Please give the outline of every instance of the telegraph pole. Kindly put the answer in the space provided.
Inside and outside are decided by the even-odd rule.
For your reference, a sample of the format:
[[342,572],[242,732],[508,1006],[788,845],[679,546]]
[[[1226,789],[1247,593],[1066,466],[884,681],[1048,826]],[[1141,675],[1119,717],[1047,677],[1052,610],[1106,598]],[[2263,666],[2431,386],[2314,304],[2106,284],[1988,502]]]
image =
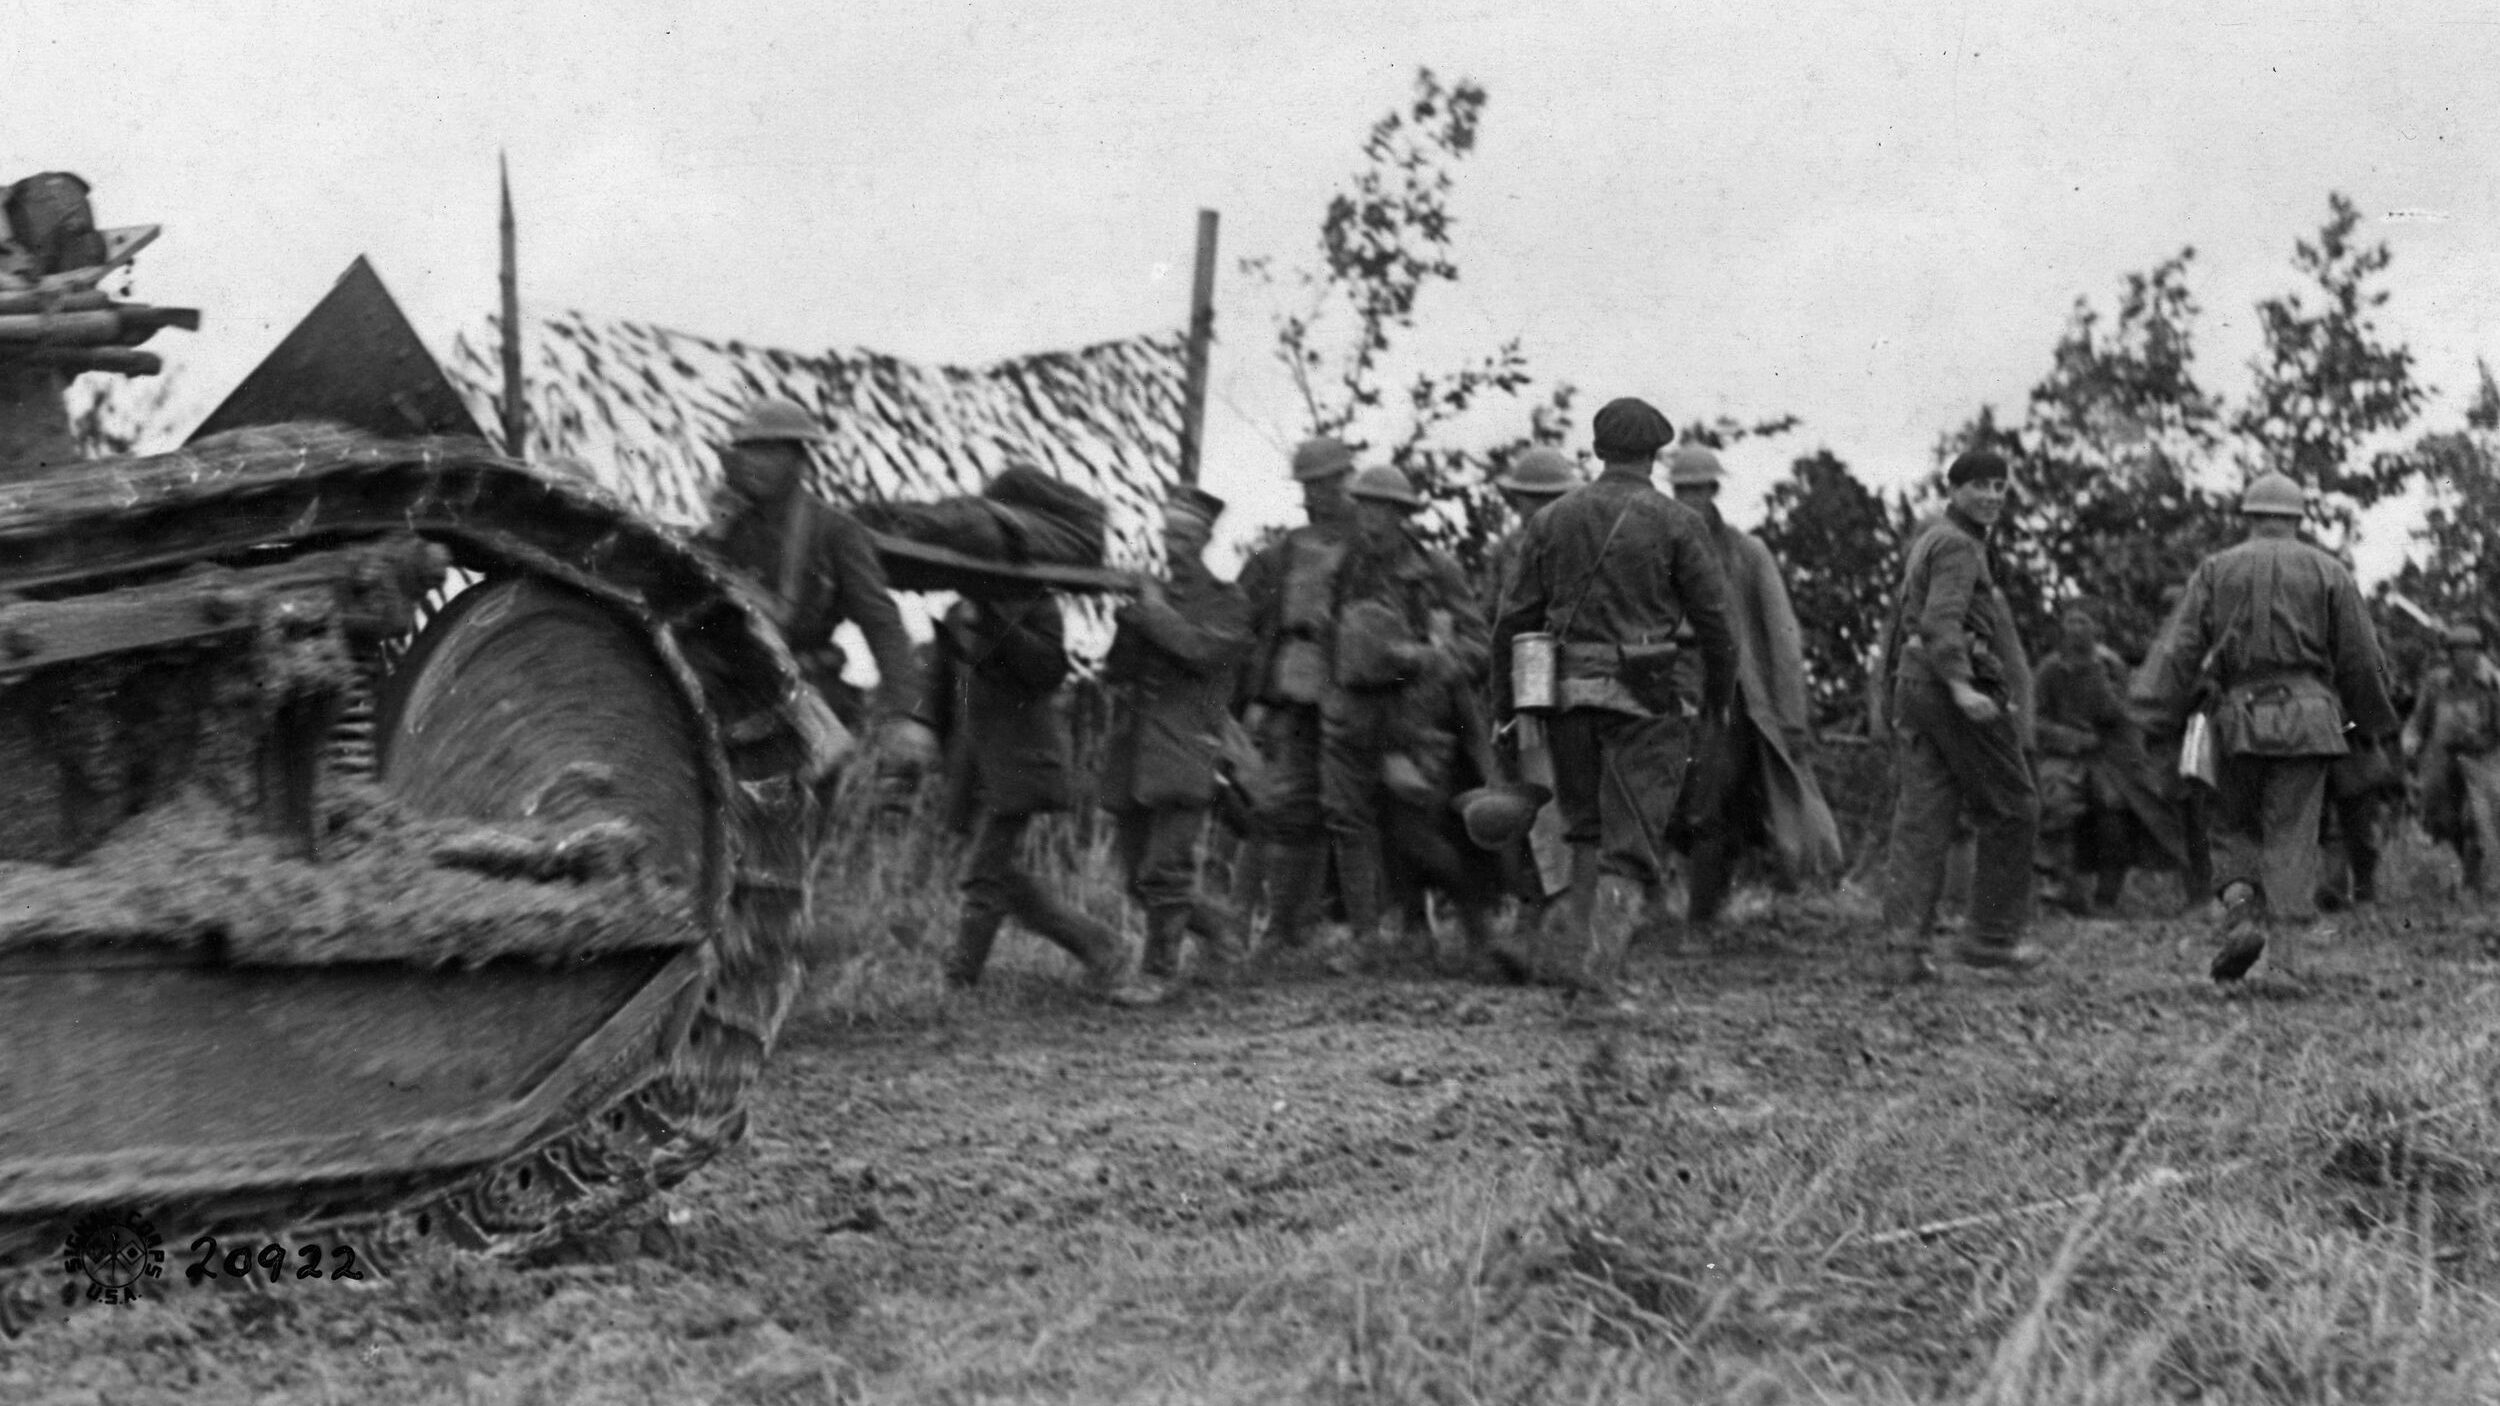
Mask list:
[[522,369],[522,353],[517,284],[517,247],[516,230],[506,156],[499,151],[499,174],[501,182],[500,266],[502,338],[501,355],[504,387],[502,411],[502,429],[505,453],[515,459],[525,458],[528,426]]
[[1181,482],[1193,485],[1198,481],[1201,465],[1209,359],[1214,320],[1213,297],[1215,283],[1218,212],[1204,208],[1198,212],[1195,267],[1188,335],[1180,466]]

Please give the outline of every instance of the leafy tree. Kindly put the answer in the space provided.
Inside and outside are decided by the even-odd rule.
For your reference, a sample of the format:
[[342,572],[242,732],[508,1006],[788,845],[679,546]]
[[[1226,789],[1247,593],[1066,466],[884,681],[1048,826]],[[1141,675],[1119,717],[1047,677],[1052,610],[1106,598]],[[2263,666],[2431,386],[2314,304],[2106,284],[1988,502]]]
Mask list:
[[1242,272],[1275,292],[1284,284],[1299,294],[1296,309],[1275,313],[1276,356],[1291,374],[1303,403],[1306,433],[1339,437],[1405,471],[1430,504],[1421,520],[1427,535],[1473,568],[1508,522],[1492,483],[1510,456],[1534,444],[1560,445],[1570,432],[1573,389],[1557,383],[1530,410],[1524,432],[1491,446],[1450,443],[1458,421],[1489,399],[1526,397],[1534,381],[1518,337],[1449,371],[1419,371],[1394,390],[1389,366],[1393,345],[1415,328],[1418,305],[1428,288],[1458,280],[1450,203],[1457,165],[1472,151],[1488,94],[1482,86],[1465,79],[1446,85],[1429,69],[1420,69],[1408,100],[1374,124],[1363,145],[1364,163],[1347,188],[1332,197],[1320,227],[1320,266],[1280,277],[1269,258],[1243,259]]
[[2231,499],[2206,482],[2222,441],[2222,404],[2199,384],[2194,374],[2193,325],[2199,309],[2185,282],[2194,250],[2186,249],[2150,270],[2126,276],[2114,318],[2106,321],[2080,297],[2052,354],[2051,371],[2030,393],[2022,461],[2030,481],[2017,535],[2039,564],[2045,588],[2025,624],[2033,640],[2046,641],[2055,612],[2076,599],[2091,602],[2113,646],[2133,657],[2147,649],[2166,611],[2166,593],[2189,574],[2198,560],[2239,536]]
[[2224,439],[2222,404],[2194,375],[2193,326],[2199,309],[2185,281],[2195,251],[2186,250],[2124,280],[2114,314],[2106,317],[2080,296],[2052,352],[2050,370],[2031,391],[2020,427],[2002,427],[1989,407],[1938,443],[1938,463],[1972,445],[1987,444],[2008,456],[2016,489],[1998,543],[2004,586],[2026,640],[2044,650],[2058,613],[2075,601],[2089,602],[2114,647],[2133,657],[2146,650],[2166,611],[2168,592],[2189,574],[2197,560],[2239,536],[2231,498],[2210,483]]
[[2426,550],[2399,570],[2391,587],[2447,623],[2475,621],[2500,638],[2500,389],[2488,365],[2478,362],[2478,386],[2461,431],[2424,436],[2410,455],[2431,486],[2431,497],[2423,523],[2412,536]]
[[2323,492],[2341,494],[2364,507],[2400,489],[2417,466],[2402,453],[2378,453],[2362,466],[2352,462],[2372,437],[2401,429],[2414,418],[2430,391],[2414,379],[2412,353],[2403,343],[2385,344],[2372,316],[2391,296],[2375,283],[2393,260],[2387,244],[2355,242],[2360,213],[2348,198],[2330,194],[2330,216],[2315,238],[2295,244],[2294,266],[2312,286],[2319,302],[2313,307],[2298,292],[2260,301],[2257,308],[2265,336],[2265,351],[2250,364],[2257,380],[2250,397],[2231,422],[2254,450],[2252,469],[2277,468]]
[[1712,421],[1695,420],[1680,431],[1675,442],[1700,444],[1715,450],[1725,449],[1748,438],[1770,438],[1790,432],[1803,423],[1799,416],[1783,414],[1769,419],[1748,423],[1723,414]]
[[1803,636],[1811,708],[1818,727],[1855,731],[1862,723],[1869,668],[1893,608],[1892,599],[1914,516],[1905,500],[1888,500],[1860,482],[1842,460],[1825,448],[1793,461],[1789,476],[1769,490],[1763,519],[1755,532],[1783,568]]

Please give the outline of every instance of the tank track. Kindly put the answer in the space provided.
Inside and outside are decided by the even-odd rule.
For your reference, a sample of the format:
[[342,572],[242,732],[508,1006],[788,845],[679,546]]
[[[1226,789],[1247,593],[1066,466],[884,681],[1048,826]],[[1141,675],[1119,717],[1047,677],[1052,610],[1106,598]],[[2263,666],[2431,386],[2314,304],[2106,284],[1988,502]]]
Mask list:
[[[32,596],[89,592],[168,573],[200,559],[412,533],[448,547],[455,564],[477,572],[533,575],[577,589],[639,620],[696,716],[721,818],[707,863],[705,992],[672,1059],[614,1099],[503,1162],[461,1174],[379,1178],[141,1210],[183,1228],[352,1229],[387,1265],[394,1251],[434,1238],[498,1254],[541,1252],[685,1177],[743,1134],[743,1102],[804,982],[810,845],[818,820],[808,774],[815,763],[799,673],[782,641],[717,566],[588,485],[543,475],[467,439],[385,440],[328,427],[293,426],[228,434],[170,455],[80,463],[51,478],[0,485],[0,591]],[[9,1328],[60,1287],[59,1238],[19,1235],[0,1245],[0,1330]]]

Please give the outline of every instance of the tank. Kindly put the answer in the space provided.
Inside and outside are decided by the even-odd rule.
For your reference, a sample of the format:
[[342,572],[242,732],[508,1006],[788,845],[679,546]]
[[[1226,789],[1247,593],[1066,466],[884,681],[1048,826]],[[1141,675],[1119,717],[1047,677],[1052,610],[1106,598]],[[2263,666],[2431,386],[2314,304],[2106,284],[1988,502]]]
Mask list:
[[116,301],[95,291],[135,236],[91,228],[83,183],[56,174],[13,186],[0,269],[0,896],[0,1327],[23,1320],[65,1291],[63,1248],[78,1225],[136,1214],[169,1240],[252,1232],[292,1242],[343,1229],[376,1254],[427,1237],[498,1253],[551,1246],[685,1176],[741,1134],[743,1101],[802,982],[815,790],[839,755],[781,640],[726,571],[583,483],[495,452],[362,260],[180,451],[145,457],[78,459],[61,393],[71,374],[154,370],[136,343],[198,314]]

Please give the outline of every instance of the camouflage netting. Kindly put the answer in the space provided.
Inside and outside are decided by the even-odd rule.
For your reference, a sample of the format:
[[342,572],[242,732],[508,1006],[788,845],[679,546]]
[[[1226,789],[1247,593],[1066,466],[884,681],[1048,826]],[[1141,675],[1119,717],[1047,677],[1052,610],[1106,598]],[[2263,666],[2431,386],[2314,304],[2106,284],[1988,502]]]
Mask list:
[[[719,470],[715,445],[741,410],[759,397],[785,398],[816,411],[832,437],[815,454],[814,486],[841,502],[928,501],[977,492],[990,475],[1020,461],[1102,499],[1109,509],[1111,564],[1136,567],[1150,562],[1154,506],[1178,474],[1186,337],[1175,331],[1012,359],[977,368],[923,366],[864,351],[804,354],[567,313],[524,323],[531,459],[573,464],[653,520],[680,527],[701,525]],[[482,425],[500,423],[499,331],[491,322],[455,341],[447,370]]]

